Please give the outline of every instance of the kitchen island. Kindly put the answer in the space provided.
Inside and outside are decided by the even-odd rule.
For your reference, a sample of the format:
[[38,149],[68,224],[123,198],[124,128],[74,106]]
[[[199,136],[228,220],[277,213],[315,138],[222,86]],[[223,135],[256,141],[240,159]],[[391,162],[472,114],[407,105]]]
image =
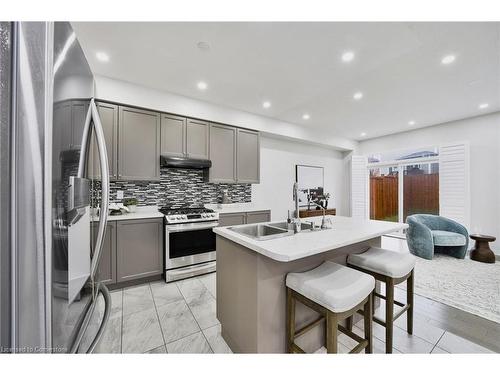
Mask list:
[[[381,236],[406,228],[407,224],[357,219],[339,216],[328,216],[332,223],[332,228],[319,231],[306,230],[294,235],[266,240],[258,240],[236,232],[227,227],[214,228],[217,238],[217,317],[221,323],[223,337],[235,353],[284,353],[286,349],[285,318],[285,279],[287,273],[304,271],[316,267],[327,259],[345,265],[347,254],[360,253],[372,246],[380,246]],[[323,328],[321,325],[297,339],[298,345],[308,352],[315,351],[323,345]],[[296,319],[298,328],[315,318],[316,314],[304,306],[297,304]],[[321,216],[307,221],[321,222]]]

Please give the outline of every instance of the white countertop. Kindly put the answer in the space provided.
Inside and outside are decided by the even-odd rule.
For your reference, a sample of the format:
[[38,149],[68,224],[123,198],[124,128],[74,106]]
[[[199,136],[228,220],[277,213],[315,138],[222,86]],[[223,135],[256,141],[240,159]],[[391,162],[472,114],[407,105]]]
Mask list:
[[[371,220],[354,219],[350,217],[336,216],[327,215],[332,220],[333,228],[325,230],[311,232],[307,230],[294,235],[263,241],[255,240],[230,230],[229,227],[220,227],[212,229],[216,234],[226,238],[272,259],[281,262],[287,262],[303,258],[345,246],[375,238],[385,234],[391,233],[408,227],[408,224]],[[314,217],[302,221],[310,221],[321,222],[322,217]]]
[[222,205],[214,204],[205,204],[205,208],[214,210],[220,214],[236,213],[243,212],[267,211],[271,208],[258,205],[250,202],[248,203],[240,203],[220,204]]
[[[163,214],[158,211],[158,206],[155,205],[151,206],[139,206],[136,208],[136,212],[130,213],[125,213],[121,215],[108,215],[108,221],[130,220],[135,219],[161,218],[164,216]],[[94,216],[90,219],[93,221],[98,221],[98,217]]]

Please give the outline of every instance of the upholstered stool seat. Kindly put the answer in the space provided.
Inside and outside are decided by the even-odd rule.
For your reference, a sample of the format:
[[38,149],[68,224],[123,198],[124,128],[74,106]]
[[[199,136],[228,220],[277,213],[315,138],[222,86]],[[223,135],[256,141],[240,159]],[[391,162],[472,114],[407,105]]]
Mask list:
[[[361,352],[364,348],[367,353],[372,353],[372,296],[375,286],[375,277],[336,263],[327,261],[319,266],[309,271],[297,273],[289,273],[286,278],[287,301],[287,347],[289,352],[305,352],[295,343],[295,339],[324,321],[326,321],[325,328],[326,345],[328,353],[337,353],[337,336],[339,330],[359,343],[351,352],[354,353]],[[320,317],[299,329],[295,328],[295,306],[297,301],[319,313]],[[352,332],[352,325],[349,330],[338,324],[340,320],[351,318],[360,309],[364,309],[365,337],[361,337]]]
[[[366,252],[359,254],[352,254],[348,256],[347,261],[348,265],[356,270],[364,272],[372,276],[378,281],[385,283],[385,296],[376,292],[373,293],[373,302],[376,297],[386,300],[385,313],[385,321],[375,316],[372,320],[386,328],[386,353],[392,353],[393,333],[393,324],[395,320],[405,313],[407,313],[407,333],[413,334],[414,278],[415,256],[409,253],[401,253],[375,247],[370,247]],[[405,280],[407,284],[406,297],[406,304],[394,299],[394,291],[395,285],[404,282]],[[394,315],[394,305],[403,307]],[[348,321],[348,327],[352,326],[352,317]],[[374,303],[371,308],[374,309]]]
[[351,254],[348,258],[348,263],[363,269],[379,273],[389,277],[398,278],[405,276],[414,268],[416,262],[415,258],[416,257],[409,253],[400,253],[375,247],[371,247],[368,251],[360,254]]
[[344,312],[350,310],[361,302],[374,290],[375,284],[375,280],[372,276],[332,262],[327,261],[319,266],[309,271],[300,273],[289,273],[286,278],[286,286],[292,289],[320,305],[333,312]]

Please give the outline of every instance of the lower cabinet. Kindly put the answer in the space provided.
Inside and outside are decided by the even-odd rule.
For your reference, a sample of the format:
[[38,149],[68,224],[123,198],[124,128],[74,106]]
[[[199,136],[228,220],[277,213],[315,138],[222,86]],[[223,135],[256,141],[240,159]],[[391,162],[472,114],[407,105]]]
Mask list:
[[135,220],[117,221],[117,282],[121,282],[161,274],[163,271],[163,219],[143,219]]
[[[108,222],[107,225],[101,256],[97,273],[97,280],[107,284],[111,284],[116,283],[116,222]],[[98,227],[98,223],[92,223],[93,245],[97,238]]]
[[254,223],[267,222],[271,221],[271,212],[269,211],[257,211],[253,212],[250,212],[246,213],[246,223],[249,224]]
[[[100,261],[98,269],[97,279],[108,285],[162,274],[163,272],[163,218],[154,218],[152,219],[139,219],[112,221],[108,222]],[[94,243],[97,235],[98,223],[92,223]]]
[[269,222],[271,219],[271,210],[266,210],[264,211],[260,211],[244,212],[221,214],[219,216],[219,226],[227,226],[247,224],[257,223],[264,222]]
[[246,220],[246,213],[231,213],[227,214],[220,214],[219,217],[219,226],[228,226],[245,224]]

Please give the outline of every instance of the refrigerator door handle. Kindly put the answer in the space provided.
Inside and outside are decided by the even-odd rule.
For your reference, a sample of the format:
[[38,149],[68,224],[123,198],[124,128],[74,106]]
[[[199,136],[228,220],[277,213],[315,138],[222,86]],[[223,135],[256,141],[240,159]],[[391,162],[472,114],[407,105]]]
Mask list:
[[95,250],[91,262],[91,270],[90,274],[92,281],[94,281],[101,256],[106,229],[109,203],[109,183],[110,179],[106,145],[103,128],[97,108],[94,99],[91,99],[86,118],[79,161],[78,177],[83,178],[85,174],[89,152],[91,129],[91,120],[92,120],[96,138],[100,162],[101,178],[101,196],[98,231],[95,246]]

